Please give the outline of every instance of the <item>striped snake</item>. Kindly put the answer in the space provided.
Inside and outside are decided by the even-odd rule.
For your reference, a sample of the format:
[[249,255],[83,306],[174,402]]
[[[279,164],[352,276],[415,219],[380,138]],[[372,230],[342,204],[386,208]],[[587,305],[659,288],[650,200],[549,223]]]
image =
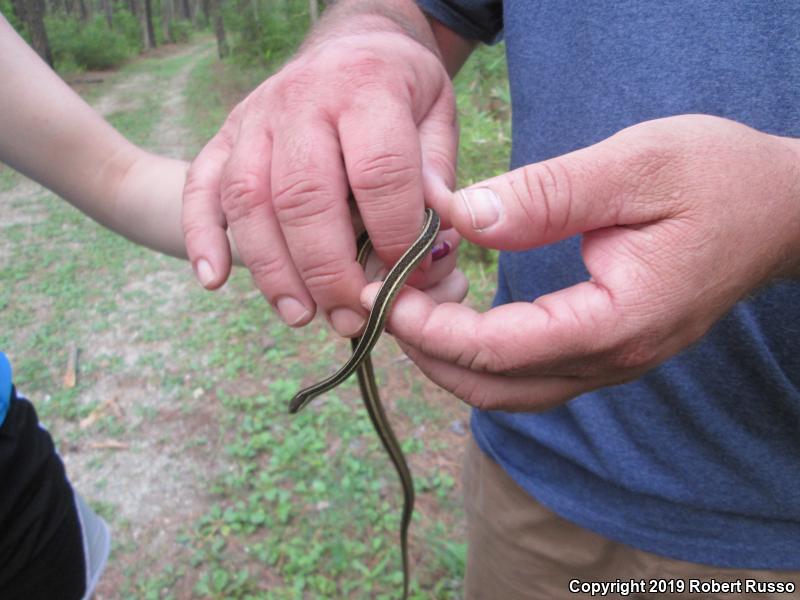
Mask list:
[[[389,312],[396,297],[407,279],[429,252],[439,231],[440,219],[432,209],[426,209],[424,226],[420,235],[386,275],[374,303],[362,335],[351,340],[353,352],[347,362],[333,375],[298,392],[292,399],[289,406],[290,413],[296,413],[316,397],[340,385],[356,370],[363,400],[372,423],[399,476],[403,488],[404,502],[400,530],[400,541],[403,570],[403,600],[408,596],[410,578],[408,552],[408,531],[413,511],[414,497],[413,479],[400,446],[389,422],[380,399],[373,368],[370,353],[384,329]],[[357,259],[362,266],[366,264],[372,245],[366,232],[359,239]]]

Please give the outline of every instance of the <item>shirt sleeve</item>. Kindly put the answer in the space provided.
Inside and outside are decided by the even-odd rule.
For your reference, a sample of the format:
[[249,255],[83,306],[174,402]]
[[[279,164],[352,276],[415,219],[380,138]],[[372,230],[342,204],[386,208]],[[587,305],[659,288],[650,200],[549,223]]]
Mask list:
[[12,383],[12,375],[11,366],[6,356],[3,352],[0,352],[0,425],[2,425],[9,407]]
[[487,44],[497,43],[502,38],[503,22],[502,0],[417,0],[417,3],[424,12],[442,23],[466,39],[480,41]]

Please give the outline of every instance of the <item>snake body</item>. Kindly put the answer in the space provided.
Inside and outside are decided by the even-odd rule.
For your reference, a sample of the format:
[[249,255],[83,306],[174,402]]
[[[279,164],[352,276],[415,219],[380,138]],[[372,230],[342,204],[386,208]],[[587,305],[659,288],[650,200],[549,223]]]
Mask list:
[[[389,422],[379,396],[370,354],[385,327],[386,320],[396,297],[407,279],[430,251],[440,227],[440,219],[432,209],[426,209],[424,225],[419,236],[386,275],[374,302],[363,333],[360,337],[351,340],[353,352],[347,362],[333,375],[298,392],[292,399],[289,406],[290,413],[296,413],[316,397],[338,386],[356,370],[363,400],[371,421],[398,474],[403,488],[404,500],[400,531],[400,540],[403,570],[403,600],[408,596],[410,577],[408,550],[408,531],[414,507],[414,491],[413,480],[402,450]],[[357,258],[361,265],[365,266],[372,245],[366,232],[359,240]]]

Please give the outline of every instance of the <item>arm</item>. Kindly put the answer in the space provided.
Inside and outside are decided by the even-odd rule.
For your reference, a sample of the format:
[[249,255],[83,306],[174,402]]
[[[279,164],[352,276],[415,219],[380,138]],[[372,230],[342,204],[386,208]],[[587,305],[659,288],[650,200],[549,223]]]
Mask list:
[[329,9],[292,61],[248,96],[232,113],[221,130],[202,151],[190,168],[184,198],[184,228],[189,256],[204,286],[213,290],[226,280],[231,263],[225,228],[229,226],[244,261],[258,286],[288,325],[301,326],[310,321],[318,305],[341,335],[358,333],[366,315],[357,298],[366,281],[355,259],[355,243],[347,201],[351,189],[379,256],[392,263],[419,234],[425,204],[442,212],[455,182],[457,135],[454,98],[445,64],[453,73],[467,56],[470,45],[439,24],[432,25],[411,0],[352,0],[339,2]]
[[3,83],[0,95],[0,160],[49,188],[101,224],[133,241],[173,256],[186,257],[180,223],[181,195],[188,165],[184,162],[149,154],[129,142],[104,120],[52,71],[48,68],[0,14],[0,79]]
[[473,40],[467,40],[454,31],[432,17],[429,17],[429,23],[439,52],[443,63],[451,79],[454,78],[460,69],[465,63],[477,45],[477,42]]
[[354,34],[354,20],[359,21],[363,32],[371,31],[380,32],[392,31],[402,33],[417,41],[439,56],[452,79],[466,61],[477,44],[475,40],[467,40],[435,18],[424,16],[414,3],[407,0],[390,0],[386,1],[364,0],[339,1],[335,6],[325,12],[324,16],[317,28],[311,33],[302,48],[304,48],[345,35]]

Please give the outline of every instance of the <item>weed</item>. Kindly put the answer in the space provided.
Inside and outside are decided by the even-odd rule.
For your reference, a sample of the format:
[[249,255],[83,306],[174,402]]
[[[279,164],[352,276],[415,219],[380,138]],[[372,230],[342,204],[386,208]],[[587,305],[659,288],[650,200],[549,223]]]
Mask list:
[[[111,562],[127,560],[118,595],[122,598],[269,598],[392,598],[403,581],[397,540],[403,494],[391,465],[364,412],[353,381],[322,397],[297,416],[287,416],[287,402],[302,385],[322,378],[347,358],[348,344],[317,324],[298,332],[285,327],[253,289],[249,274],[239,269],[221,291],[211,295],[188,281],[189,268],[171,259],[155,256],[101,229],[47,193],[30,200],[41,219],[5,227],[2,249],[10,258],[1,265],[0,315],[4,324],[0,344],[9,349],[18,385],[30,394],[57,439],[69,446],[96,434],[119,439],[143,435],[152,427],[161,434],[154,438],[164,452],[216,457],[201,467],[204,509],[195,517],[184,515],[187,530],[174,538],[168,564],[160,565],[142,553],[113,503],[95,504],[113,523],[117,540]],[[386,347],[376,352],[382,382],[403,387],[387,404],[396,406],[392,418],[412,463],[421,501],[412,526],[412,554],[423,558],[415,565],[412,598],[459,598],[465,560],[458,486],[452,474],[429,457],[458,453],[434,433],[448,430],[453,417],[443,403],[422,400],[427,386],[389,362]],[[501,49],[481,49],[457,80],[462,127],[461,180],[465,184],[505,170],[508,153],[506,97]],[[189,77],[187,121],[199,147],[221,124],[233,103],[264,76],[263,66],[248,68],[201,58]],[[116,128],[145,146],[150,145],[162,105],[157,83],[130,109],[111,115]],[[100,381],[127,381],[143,400],[150,393],[164,397],[161,403],[142,403],[122,417],[101,411],[106,398],[96,393]],[[134,62],[109,80],[145,73],[166,80],[186,64],[184,56]],[[488,302],[493,272],[491,260],[468,251],[462,265],[479,283],[475,303]],[[211,426],[173,439],[157,428],[167,408],[189,427],[203,410],[210,410]],[[78,386],[64,389],[60,381],[70,343],[82,347]],[[0,191],[17,185],[17,179],[0,168]],[[79,421],[99,410],[101,415],[90,427],[80,428]],[[98,489],[137,484],[106,479]],[[108,455],[99,453],[95,467],[99,471]]]

